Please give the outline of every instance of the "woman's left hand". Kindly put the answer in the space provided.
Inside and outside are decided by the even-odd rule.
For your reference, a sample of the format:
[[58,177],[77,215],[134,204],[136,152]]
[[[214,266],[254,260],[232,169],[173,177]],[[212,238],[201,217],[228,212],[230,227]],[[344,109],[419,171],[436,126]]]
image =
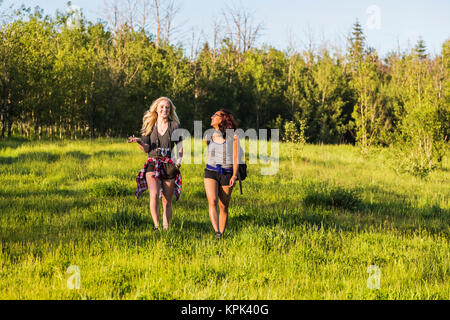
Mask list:
[[230,179],[229,187],[231,187],[231,188],[235,186],[236,182],[237,176],[232,176]]

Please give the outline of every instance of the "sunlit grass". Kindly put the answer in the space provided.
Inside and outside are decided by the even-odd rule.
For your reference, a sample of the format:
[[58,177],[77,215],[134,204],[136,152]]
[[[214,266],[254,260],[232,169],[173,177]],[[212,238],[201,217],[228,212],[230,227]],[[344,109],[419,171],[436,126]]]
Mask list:
[[[339,146],[307,145],[301,151],[291,144],[280,143],[280,169],[276,175],[260,176],[261,164],[249,165],[249,177],[243,184],[243,196],[236,187],[231,203],[229,224],[223,241],[215,240],[209,220],[203,184],[203,164],[182,165],[183,189],[180,201],[174,203],[174,216],[171,231],[154,234],[148,206],[148,196],[138,200],[134,197],[136,175],[147,158],[137,147],[119,139],[92,141],[28,142],[23,140],[0,142],[0,299],[450,299],[450,255],[449,242],[450,178],[448,157],[444,158],[443,168],[434,172],[424,180],[408,175],[396,175],[386,149],[376,149],[368,159],[360,155],[355,147],[344,145]],[[66,269],[72,265],[80,266],[81,273],[81,290],[68,290]],[[368,265],[377,265],[381,271],[381,288],[373,291],[367,287]]]

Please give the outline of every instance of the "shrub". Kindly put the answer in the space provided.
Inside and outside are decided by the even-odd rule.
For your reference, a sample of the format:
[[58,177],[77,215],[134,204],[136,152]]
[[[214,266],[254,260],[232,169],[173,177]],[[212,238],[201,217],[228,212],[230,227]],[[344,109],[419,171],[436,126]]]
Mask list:
[[306,142],[305,132],[306,128],[306,120],[299,120],[298,123],[298,127],[296,122],[292,121],[286,121],[284,125],[283,136],[283,140],[286,142],[290,142],[302,145],[304,145]]
[[444,156],[446,147],[444,143],[440,141],[435,141],[433,142],[429,135],[418,136],[407,144],[397,146],[394,157],[397,163],[397,172],[401,171],[409,173],[409,174],[423,178],[425,177],[434,170],[442,166],[442,160]]

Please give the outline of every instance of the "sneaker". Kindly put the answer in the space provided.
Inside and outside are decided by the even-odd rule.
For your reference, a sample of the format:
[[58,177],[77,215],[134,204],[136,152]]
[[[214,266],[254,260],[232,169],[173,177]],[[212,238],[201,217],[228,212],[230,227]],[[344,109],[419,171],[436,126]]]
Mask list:
[[159,231],[159,227],[154,227],[153,226],[152,231]]
[[215,233],[215,237],[218,239],[221,239],[223,236],[223,234],[218,231]]

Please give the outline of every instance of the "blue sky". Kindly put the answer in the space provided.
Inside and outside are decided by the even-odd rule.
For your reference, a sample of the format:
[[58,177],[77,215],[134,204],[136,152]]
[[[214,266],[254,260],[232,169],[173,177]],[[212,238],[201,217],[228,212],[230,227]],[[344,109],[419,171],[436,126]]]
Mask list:
[[[326,0],[248,0],[239,2],[234,0],[179,0],[175,2],[181,7],[175,22],[182,26],[176,40],[186,48],[191,46],[193,30],[199,36],[202,29],[207,38],[214,18],[221,17],[221,10],[228,5],[242,5],[254,13],[254,20],[261,23],[265,27],[258,42],[272,45],[284,51],[289,45],[289,29],[297,49],[303,49],[308,42],[308,34],[312,34],[315,43],[320,43],[324,40],[342,47],[345,43],[345,36],[349,33],[354,22],[358,19],[364,28],[368,45],[378,50],[381,55],[398,48],[406,49],[414,45],[420,36],[425,41],[430,53],[440,53],[442,42],[450,38],[450,0],[412,0],[408,1],[404,0],[342,0],[338,1]],[[37,5],[44,9],[47,14],[54,14],[56,9],[65,10],[67,1],[55,0],[4,0],[2,7],[4,8],[10,4],[23,4],[33,7]],[[105,0],[73,0],[72,4],[82,8],[88,19],[95,21],[103,16]],[[376,7],[372,11],[366,12],[371,5]]]

